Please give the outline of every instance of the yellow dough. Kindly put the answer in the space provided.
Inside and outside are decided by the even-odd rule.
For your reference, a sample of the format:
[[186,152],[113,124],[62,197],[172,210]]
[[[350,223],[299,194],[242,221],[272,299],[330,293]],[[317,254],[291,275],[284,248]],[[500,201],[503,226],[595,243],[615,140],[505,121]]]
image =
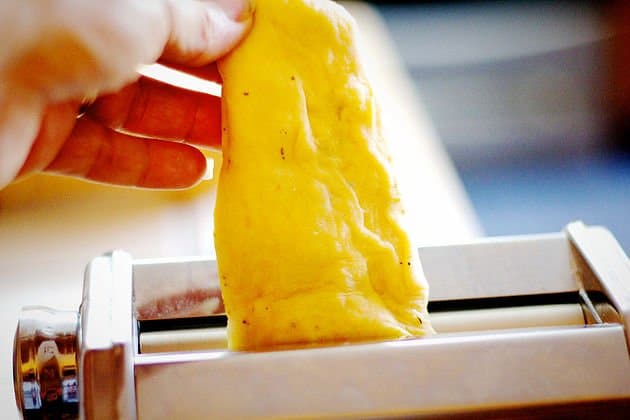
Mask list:
[[427,288],[418,257],[401,222],[403,212],[381,131],[377,107],[356,50],[355,23],[345,10],[329,0],[258,0],[253,29],[241,45],[218,64],[223,78],[224,153],[215,212],[215,243],[223,296],[228,318],[228,340],[231,350],[248,350],[422,336],[432,331],[426,314]]

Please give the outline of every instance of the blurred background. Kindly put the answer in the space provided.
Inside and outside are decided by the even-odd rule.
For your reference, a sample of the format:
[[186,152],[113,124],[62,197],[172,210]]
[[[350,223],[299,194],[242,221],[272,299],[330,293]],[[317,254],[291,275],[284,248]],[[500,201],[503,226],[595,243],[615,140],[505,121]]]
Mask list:
[[415,88],[458,171],[486,234],[493,235],[559,231],[569,220],[582,219],[587,223],[606,225],[629,253],[630,243],[630,1],[439,1],[373,2],[384,17],[402,59],[412,77]]

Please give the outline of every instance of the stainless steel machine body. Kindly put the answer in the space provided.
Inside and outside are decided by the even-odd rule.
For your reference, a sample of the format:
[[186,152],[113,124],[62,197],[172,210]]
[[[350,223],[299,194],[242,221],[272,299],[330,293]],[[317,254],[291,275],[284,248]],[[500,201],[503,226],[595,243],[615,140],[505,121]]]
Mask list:
[[[204,290],[211,299],[220,299],[215,262],[196,258],[173,260],[135,260],[120,250],[93,260],[86,270],[83,300],[79,313],[55,312],[45,308],[25,308],[16,334],[14,371],[18,406],[25,417],[79,416],[86,419],[259,418],[366,418],[433,416],[536,416],[607,413],[607,418],[627,416],[630,411],[630,262],[612,235],[602,227],[588,227],[578,222],[555,234],[487,239],[468,244],[420,248],[418,252],[431,287],[430,313],[438,334],[428,338],[261,352],[230,352],[225,348],[224,315],[184,317],[168,315],[172,309],[186,305],[186,290]],[[181,296],[156,312],[140,310],[165,295]]]

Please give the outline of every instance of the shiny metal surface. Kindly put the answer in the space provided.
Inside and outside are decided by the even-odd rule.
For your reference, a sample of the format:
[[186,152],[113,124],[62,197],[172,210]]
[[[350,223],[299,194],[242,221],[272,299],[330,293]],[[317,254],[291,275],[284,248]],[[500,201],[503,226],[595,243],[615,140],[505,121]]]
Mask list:
[[87,268],[80,314],[81,319],[79,359],[81,404],[80,411],[81,418],[92,420],[120,419],[131,420],[136,419],[136,412],[134,378],[134,350],[137,345],[134,335],[134,327],[132,281],[132,260],[130,255],[121,251],[115,251],[106,255],[93,259]]
[[[183,331],[171,332],[167,347],[158,339],[152,354],[140,351],[143,323],[169,321],[171,316],[142,318],[137,306],[146,306],[162,293],[179,295],[182,290],[197,289],[216,291],[216,262],[197,258],[133,261],[128,254],[118,251],[94,259],[87,268],[80,314],[65,313],[69,322],[60,322],[60,313],[38,307],[21,321],[16,336],[16,394],[23,410],[33,389],[25,384],[35,372],[37,349],[47,341],[42,351],[55,354],[49,339],[59,330],[63,339],[53,339],[57,348],[74,331],[74,357],[81,398],[78,413],[82,419],[191,418],[330,417],[369,417],[442,416],[535,409],[544,415],[547,407],[605,407],[609,400],[620,410],[630,409],[630,353],[626,343],[628,332],[628,259],[608,232],[572,223],[563,234],[489,239],[476,243],[442,247],[425,247],[418,250],[442,309],[433,313],[437,321],[455,317],[460,330],[428,338],[264,352],[244,353],[226,351],[223,331],[185,331],[201,335],[186,352],[177,350]],[[572,294],[584,298],[581,302],[545,303],[535,297]],[[517,307],[456,306],[462,302],[488,302],[517,302]],[[209,338],[220,343],[211,351],[204,351],[197,343]],[[479,331],[500,314],[496,331]],[[545,322],[532,323],[534,314]]]
[[59,311],[44,307],[26,307],[21,312],[15,338],[13,359],[16,403],[21,414],[25,419],[54,419],[58,418],[69,419],[78,418],[79,409],[77,344],[78,314],[74,311]]
[[[437,312],[431,315],[432,326],[439,335],[448,334],[467,334],[494,331],[540,328],[578,326],[585,326],[590,323],[587,315],[580,304],[539,305]],[[223,350],[227,349],[227,332],[225,327],[204,327],[206,328],[164,329],[158,331],[144,332],[139,332],[139,353],[145,354],[153,353]]]
[[573,254],[573,265],[578,282],[587,291],[600,291],[605,293],[618,314],[621,322],[625,326],[627,348],[630,356],[630,260],[612,234],[605,228],[598,226],[589,227],[580,222],[573,222],[566,227],[566,231],[570,240]]
[[[431,338],[294,350],[242,353],[225,351],[152,354],[136,356],[136,390],[139,419],[176,419],[230,418],[247,419],[282,418],[410,418],[441,415],[449,418],[467,413],[481,413],[490,410],[500,413],[511,409],[528,410],[533,408],[619,399],[630,410],[630,361],[625,345],[623,326],[616,324],[598,326],[531,329],[450,336],[437,335]],[[604,408],[599,418],[613,418]],[[514,418],[508,415],[496,415],[492,418]],[[586,418],[573,411],[573,418]]]

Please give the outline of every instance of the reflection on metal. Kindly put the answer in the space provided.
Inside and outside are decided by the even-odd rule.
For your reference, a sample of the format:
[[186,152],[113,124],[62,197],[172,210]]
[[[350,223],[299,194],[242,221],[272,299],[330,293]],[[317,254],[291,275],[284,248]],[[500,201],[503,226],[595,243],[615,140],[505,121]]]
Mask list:
[[79,401],[77,375],[77,337],[78,317],[77,312],[67,311],[58,311],[43,307],[27,307],[22,310],[14,342],[14,384],[17,405],[25,419],[67,419],[78,418]]

